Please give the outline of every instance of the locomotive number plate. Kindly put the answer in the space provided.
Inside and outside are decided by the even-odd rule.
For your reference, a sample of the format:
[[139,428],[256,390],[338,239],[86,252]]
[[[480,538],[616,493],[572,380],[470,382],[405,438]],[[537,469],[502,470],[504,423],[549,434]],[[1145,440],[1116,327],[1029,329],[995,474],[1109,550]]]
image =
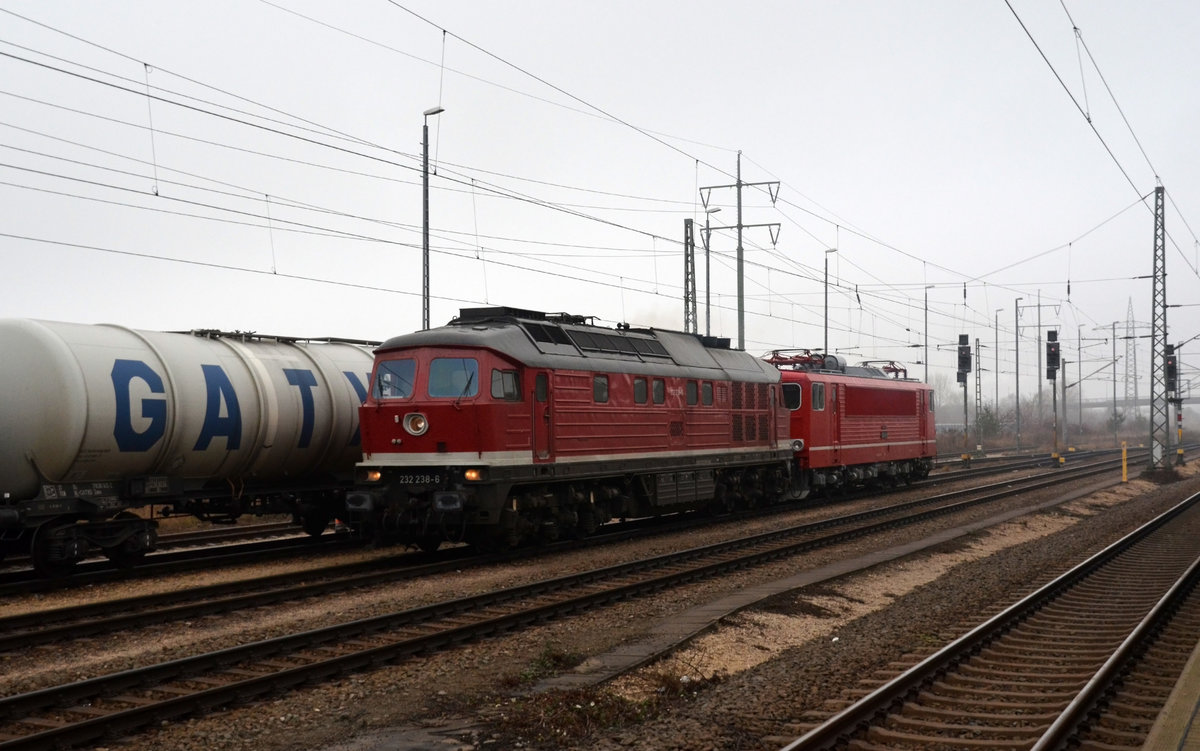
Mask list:
[[408,485],[415,485],[440,484],[442,477],[438,474],[401,474],[394,477],[396,483]]

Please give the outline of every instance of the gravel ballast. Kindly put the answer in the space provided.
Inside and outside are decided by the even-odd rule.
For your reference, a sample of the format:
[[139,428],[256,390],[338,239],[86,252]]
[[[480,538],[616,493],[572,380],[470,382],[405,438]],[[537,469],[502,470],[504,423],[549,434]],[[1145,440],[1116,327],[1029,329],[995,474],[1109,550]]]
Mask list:
[[[171,722],[101,747],[128,749],[280,749],[344,751],[511,748],[626,749],[775,749],[801,732],[803,715],[877,671],[915,660],[984,619],[994,608],[1013,600],[1199,489],[1200,483],[1188,465],[1181,482],[1161,486],[1140,480],[839,580],[779,595],[734,615],[671,656],[605,685],[566,692],[532,693],[539,679],[644,636],[658,620],[749,585],[853,554],[854,545],[670,591],[331,682],[201,718]],[[254,614],[242,630],[231,628],[227,618],[188,626],[205,645],[247,640],[305,623],[320,623],[457,592],[509,586],[538,575],[548,565],[557,571],[596,566],[631,552],[604,549],[492,571],[464,572],[386,595],[366,591],[283,609],[294,614]],[[151,658],[116,635],[111,645],[91,643],[91,656],[63,654],[84,675]],[[39,684],[38,673],[55,671],[50,649],[37,655],[3,657],[5,694]],[[174,648],[163,632],[148,628],[136,641],[159,638],[167,652]],[[188,640],[179,627],[167,626],[183,649]],[[693,543],[651,541],[641,548]],[[912,539],[922,533],[910,530],[893,534]],[[694,545],[717,533],[696,533]]]

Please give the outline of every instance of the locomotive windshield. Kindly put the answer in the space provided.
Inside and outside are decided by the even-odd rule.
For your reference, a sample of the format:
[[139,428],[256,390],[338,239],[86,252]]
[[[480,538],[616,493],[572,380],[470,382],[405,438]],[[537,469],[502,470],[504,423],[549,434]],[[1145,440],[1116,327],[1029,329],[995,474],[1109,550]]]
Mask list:
[[429,374],[428,393],[430,397],[463,398],[476,396],[478,392],[479,370],[477,361],[472,358],[434,358],[430,364]]
[[415,361],[411,359],[383,361],[378,364],[374,387],[374,397],[381,399],[407,399],[412,397],[413,393],[415,366]]

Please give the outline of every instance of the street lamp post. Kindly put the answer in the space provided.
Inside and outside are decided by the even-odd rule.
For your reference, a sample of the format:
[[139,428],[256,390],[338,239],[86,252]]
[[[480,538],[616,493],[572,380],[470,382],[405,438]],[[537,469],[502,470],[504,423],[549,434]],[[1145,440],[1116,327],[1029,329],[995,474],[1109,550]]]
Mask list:
[[829,350],[828,339],[829,305],[828,304],[828,274],[829,254],[837,252],[836,248],[825,250],[824,267],[824,347],[823,352],[828,353]]
[[422,246],[423,250],[422,263],[422,330],[430,329],[430,260],[429,237],[429,140],[428,117],[443,113],[444,107],[438,106],[424,111],[423,136],[422,144],[423,148],[422,174],[423,180],[423,205]]
[[928,372],[929,362],[928,337],[929,324],[928,326],[928,313],[929,309],[928,302],[928,290],[934,285],[926,285],[924,289],[924,329],[923,333],[924,371],[924,380],[927,385],[929,382]]

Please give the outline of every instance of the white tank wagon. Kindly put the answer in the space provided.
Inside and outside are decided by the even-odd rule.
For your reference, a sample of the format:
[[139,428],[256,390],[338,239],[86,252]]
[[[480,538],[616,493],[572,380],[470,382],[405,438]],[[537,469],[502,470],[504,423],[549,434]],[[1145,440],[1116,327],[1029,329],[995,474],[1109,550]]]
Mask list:
[[38,569],[52,575],[65,573],[93,547],[122,565],[133,565],[154,547],[157,524],[128,509],[159,505],[161,514],[186,513],[214,522],[231,521],[244,513],[293,513],[311,534],[319,534],[340,507],[360,454],[357,410],[365,398],[375,343],[333,339],[301,339],[209,331],[182,333],[142,331],[113,325],[93,325],[18,319],[0,321],[0,553],[28,549]]

